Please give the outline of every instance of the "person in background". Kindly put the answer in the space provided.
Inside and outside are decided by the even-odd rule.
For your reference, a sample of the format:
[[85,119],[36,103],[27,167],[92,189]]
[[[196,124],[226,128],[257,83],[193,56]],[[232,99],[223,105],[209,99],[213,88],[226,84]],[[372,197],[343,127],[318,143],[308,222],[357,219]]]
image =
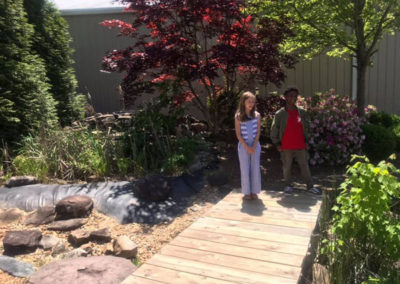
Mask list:
[[285,90],[284,95],[286,103],[286,106],[277,111],[274,117],[271,127],[271,140],[281,154],[281,156],[285,186],[284,190],[285,194],[292,194],[293,190],[291,176],[291,171],[293,159],[295,157],[300,168],[302,176],[307,185],[307,189],[314,194],[319,195],[321,194],[321,190],[315,187],[312,180],[308,163],[307,141],[308,127],[308,120],[306,111],[302,108],[296,105],[299,91],[296,87],[290,87]]

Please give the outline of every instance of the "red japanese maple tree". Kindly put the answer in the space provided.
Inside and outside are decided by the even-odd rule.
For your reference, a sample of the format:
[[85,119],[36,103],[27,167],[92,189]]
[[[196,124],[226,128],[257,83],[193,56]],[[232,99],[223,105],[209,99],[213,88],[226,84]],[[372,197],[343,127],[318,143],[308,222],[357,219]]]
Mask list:
[[289,33],[285,26],[270,20],[263,20],[262,29],[255,25],[253,16],[245,14],[245,0],[134,0],[123,0],[127,5],[126,11],[132,13],[133,19],[132,24],[117,20],[105,20],[102,25],[121,29],[119,34],[133,38],[135,43],[124,50],[115,50],[107,54],[102,61],[104,70],[112,72],[116,71],[127,73],[121,85],[124,92],[125,101],[128,107],[133,104],[136,97],[153,92],[161,82],[171,81],[179,86],[179,93],[172,94],[177,104],[190,101],[198,107],[213,130],[217,131],[222,120],[222,107],[235,103],[240,92],[257,82],[264,84],[271,82],[278,85],[285,78],[281,66],[292,67],[295,58],[280,54],[278,46]]

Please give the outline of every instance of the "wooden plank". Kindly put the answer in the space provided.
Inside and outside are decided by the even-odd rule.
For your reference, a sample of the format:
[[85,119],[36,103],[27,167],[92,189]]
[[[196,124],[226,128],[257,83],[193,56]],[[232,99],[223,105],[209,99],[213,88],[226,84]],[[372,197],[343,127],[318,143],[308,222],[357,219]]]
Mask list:
[[285,265],[278,263],[261,261],[248,258],[244,256],[242,257],[228,255],[212,252],[214,253],[195,249],[187,248],[183,248],[176,246],[168,245],[161,250],[161,255],[171,256],[187,260],[197,261],[214,265],[222,265],[227,267],[260,273],[291,279],[298,279],[301,271],[300,267]]
[[265,205],[258,206],[258,204],[253,205],[248,203],[239,204],[234,202],[225,201],[221,201],[212,208],[209,212],[216,210],[220,210],[235,211],[240,213],[244,213],[252,215],[268,215],[268,217],[274,217],[295,219],[302,220],[308,220],[315,221],[319,215],[315,212],[310,212],[306,213],[304,212],[298,211],[292,208],[280,207],[265,207]]
[[[276,192],[272,193],[267,193],[269,194],[262,193],[258,195],[259,200],[252,200],[248,202],[252,204],[257,204],[260,200],[264,202],[267,201],[281,202],[277,204],[282,205],[282,201],[284,205],[286,203],[291,203],[294,205],[300,205],[302,204],[311,206],[313,205],[317,205],[321,202],[322,198],[319,196],[308,194],[301,194],[285,195],[281,192]],[[239,202],[243,201],[243,194],[238,192],[234,192],[236,193],[231,193],[226,196],[222,201],[232,201]]]
[[264,216],[254,216],[243,213],[233,212],[217,210],[213,210],[209,212],[208,211],[207,216],[210,217],[228,220],[233,220],[246,222],[250,222],[260,224],[266,224],[282,226],[288,227],[313,229],[315,226],[315,222],[309,221],[304,221],[295,219],[281,218],[273,218],[268,215],[268,217]]
[[227,281],[195,274],[184,272],[177,270],[156,266],[149,264],[143,264],[139,269],[135,271],[135,276],[144,277],[142,278],[149,279],[159,281],[164,283],[179,284],[197,283],[202,284],[228,284],[233,282]]
[[210,217],[206,216],[198,219],[195,223],[198,223],[216,226],[225,226],[231,228],[238,228],[243,229],[260,232],[269,232],[283,234],[287,234],[305,237],[309,238],[312,231],[311,229],[301,228],[297,228],[281,226],[276,225],[264,224],[258,224],[253,223],[234,220],[228,220]]
[[274,241],[284,243],[294,244],[301,245],[308,245],[310,238],[309,236],[300,236],[288,233],[284,233],[264,231],[259,231],[238,227],[227,226],[210,223],[204,223],[197,221],[189,227],[191,229],[212,232],[216,231],[223,234],[231,235],[248,238],[252,238],[261,240]]
[[150,264],[172,269],[183,271],[189,273],[210,277],[235,283],[267,284],[290,284],[297,283],[297,281],[292,279],[279,277],[271,275],[238,269],[234,269],[218,264],[210,264],[197,261],[170,256],[157,254],[151,258],[148,262]]
[[141,277],[142,276],[137,276],[133,274],[129,276],[120,284],[152,284],[169,283],[167,282],[162,282]]
[[252,259],[282,264],[287,264],[287,265],[300,267],[302,263],[304,256],[297,255],[289,253],[285,253],[272,251],[262,250],[239,246],[228,244],[223,244],[214,242],[210,240],[202,240],[189,238],[181,236],[177,236],[174,240],[171,241],[170,246],[177,246],[185,248],[193,248],[193,249],[222,254],[247,258]]
[[224,244],[230,244],[232,245],[261,250],[265,250],[278,252],[296,254],[296,255],[305,256],[307,251],[308,246],[295,244],[283,243],[272,241],[249,238],[231,235],[222,234],[220,231],[216,232],[204,231],[191,229],[187,229],[178,236],[185,237],[194,239],[205,240],[209,240],[213,242]]
[[[284,200],[282,201],[265,200],[263,201],[257,201],[257,206],[264,206],[268,208],[272,207],[283,208],[291,209],[302,213],[307,213],[309,212],[313,214],[317,215],[319,211],[320,204],[315,205],[297,204],[290,203]],[[256,203],[252,200],[248,201],[237,201],[236,202],[234,198],[228,198],[223,201],[232,202],[234,202],[242,204],[243,203]]]
[[[323,198],[319,195],[315,195],[309,192],[304,190],[304,192],[302,191],[297,191],[292,194],[293,195],[287,195],[285,194],[281,191],[263,191],[258,195],[259,199],[264,200],[280,200],[284,199],[288,201],[292,201],[295,203],[299,203],[314,204],[321,200]],[[232,192],[226,196],[225,196],[223,200],[224,200],[235,197],[235,200],[240,200],[243,196],[243,194],[238,190],[239,191]]]

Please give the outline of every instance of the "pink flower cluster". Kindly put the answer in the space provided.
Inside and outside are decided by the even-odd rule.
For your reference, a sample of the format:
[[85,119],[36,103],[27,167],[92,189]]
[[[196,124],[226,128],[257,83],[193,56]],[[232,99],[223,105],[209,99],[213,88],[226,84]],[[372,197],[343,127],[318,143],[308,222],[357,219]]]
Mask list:
[[349,160],[352,154],[360,154],[362,144],[366,136],[362,134],[361,125],[365,124],[365,119],[361,118],[357,115],[357,109],[356,105],[349,97],[336,95],[333,89],[332,91],[323,94],[319,94],[299,101],[299,105],[307,109],[310,119],[308,143],[309,144],[310,160],[311,165],[314,165],[326,163],[332,165],[346,164]]

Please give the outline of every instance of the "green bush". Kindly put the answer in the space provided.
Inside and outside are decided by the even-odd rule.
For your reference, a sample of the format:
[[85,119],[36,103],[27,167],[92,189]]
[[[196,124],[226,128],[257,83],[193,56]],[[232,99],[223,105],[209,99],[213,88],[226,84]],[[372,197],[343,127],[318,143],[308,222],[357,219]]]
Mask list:
[[362,129],[366,137],[363,146],[363,151],[371,160],[376,161],[382,160],[387,158],[391,154],[395,151],[396,145],[396,139],[392,131],[382,126],[378,125],[370,124],[362,125]]
[[160,89],[161,95],[141,108],[132,119],[130,129],[125,133],[124,138],[125,156],[130,157],[133,162],[133,170],[136,175],[143,175],[152,172],[162,172],[166,174],[179,174],[183,172],[194,158],[195,153],[199,148],[202,142],[196,137],[176,137],[176,130],[178,122],[183,116],[183,108],[177,107],[174,103],[174,99],[167,95],[174,92],[174,86],[166,84]]
[[391,211],[394,204],[394,200],[400,198],[400,183],[396,177],[400,172],[393,164],[383,161],[376,165],[371,164],[365,157],[356,156],[359,160],[347,170],[348,178],[339,186],[342,191],[337,199],[337,206],[332,207],[335,212],[331,234],[331,238],[325,241],[328,245],[329,266],[331,274],[331,283],[360,283],[367,281],[370,277],[391,278],[395,269],[395,264],[400,258],[400,220]]
[[69,130],[63,130],[51,131],[42,131],[39,135],[26,137],[23,141],[18,156],[13,160],[14,170],[15,174],[28,174],[36,176],[42,179],[51,178],[59,178],[68,180],[79,179],[85,179],[91,175],[104,176],[113,169],[109,166],[111,162],[107,160],[106,149],[112,139],[101,133],[94,134],[86,130],[71,131]]
[[22,0],[5,0],[0,2],[0,87],[0,129],[1,137],[7,142],[16,142],[22,136],[35,131],[41,128],[52,128],[57,124],[56,103],[49,91],[50,87],[46,75],[46,70],[43,60],[35,54],[32,48],[33,27],[27,21],[23,6]]
[[368,114],[368,120],[371,124],[378,125],[382,126],[386,128],[392,128],[399,124],[400,124],[400,117],[396,115],[383,112],[374,111]]
[[49,80],[51,87],[50,91],[57,102],[57,112],[62,126],[68,125],[73,121],[83,118],[84,114],[84,108],[86,105],[86,98],[82,95],[76,94],[77,83],[72,65],[73,63],[72,56],[73,50],[70,46],[72,39],[68,30],[68,23],[61,15],[57,8],[48,0],[24,0],[24,5],[27,15],[29,23],[33,25],[34,29],[33,42],[32,49],[44,60],[46,67],[46,75]]
[[400,152],[400,123],[399,123],[392,129],[394,136],[395,134],[396,142],[396,151],[399,152]]

